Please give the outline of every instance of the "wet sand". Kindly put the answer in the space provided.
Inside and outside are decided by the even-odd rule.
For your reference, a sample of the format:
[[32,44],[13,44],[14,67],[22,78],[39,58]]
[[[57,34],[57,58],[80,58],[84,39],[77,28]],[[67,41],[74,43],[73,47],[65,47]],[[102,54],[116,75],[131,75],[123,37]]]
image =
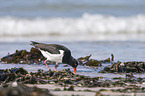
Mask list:
[[[54,94],[56,96],[70,96],[74,95],[85,96],[97,96],[96,93],[96,92],[100,92],[100,94],[110,96],[145,96],[145,93],[137,93],[139,92],[133,93],[134,92],[129,93],[113,92],[112,93],[111,89],[123,89],[123,87],[112,87],[108,88],[104,87],[96,87],[92,88],[84,87],[77,87],[73,88],[76,90],[74,91],[61,91],[65,88],[60,86],[49,84],[42,85],[36,84],[37,85],[28,84],[24,84],[30,87],[34,87],[35,86],[39,88],[43,88],[51,90],[50,91],[50,93]],[[141,84],[136,84],[142,87],[145,87],[145,83]],[[53,91],[57,88],[59,88],[62,90],[60,91]],[[98,91],[101,89],[105,89],[108,91]],[[86,91],[84,90],[88,90],[88,92]],[[89,92],[90,91],[92,92]]]

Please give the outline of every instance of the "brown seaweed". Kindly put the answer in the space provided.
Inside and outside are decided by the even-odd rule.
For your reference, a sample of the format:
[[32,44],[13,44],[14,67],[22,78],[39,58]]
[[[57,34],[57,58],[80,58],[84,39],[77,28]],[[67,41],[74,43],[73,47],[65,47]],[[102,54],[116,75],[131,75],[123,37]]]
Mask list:
[[2,62],[7,63],[13,63],[18,64],[16,63],[21,64],[35,64],[33,63],[41,64],[44,59],[45,61],[45,59],[41,53],[38,49],[32,47],[30,50],[30,52],[29,52],[26,50],[16,50],[16,52],[12,54],[6,56],[1,59]]
[[80,64],[86,66],[91,66],[95,67],[102,66],[102,63],[110,63],[111,62],[110,58],[108,58],[104,60],[100,60],[90,59],[91,55],[83,57],[81,57],[77,59],[79,63]]
[[6,84],[0,87],[2,87],[0,90],[0,96],[54,96],[49,92],[50,91],[46,89],[42,89],[35,87],[29,87],[23,84],[17,83],[19,82],[14,81],[14,82],[9,83],[11,84]]
[[120,62],[114,63],[111,65],[107,66],[101,71],[99,72],[102,73],[112,73],[116,72],[121,73],[132,73],[130,72],[137,73],[144,73],[145,71],[145,62],[141,62],[134,61],[130,62]]

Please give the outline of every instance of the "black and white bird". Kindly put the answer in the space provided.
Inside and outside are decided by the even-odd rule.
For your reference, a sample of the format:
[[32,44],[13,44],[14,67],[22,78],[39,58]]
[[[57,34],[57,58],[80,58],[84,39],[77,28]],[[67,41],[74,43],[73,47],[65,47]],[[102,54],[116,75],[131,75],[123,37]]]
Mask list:
[[56,63],[55,68],[55,72],[57,69],[57,64],[60,63],[64,63],[69,65],[73,67],[75,75],[76,73],[76,69],[78,65],[78,63],[76,59],[71,56],[71,51],[67,48],[64,46],[56,44],[46,44],[40,43],[33,41],[31,41],[31,44],[29,44],[40,50],[42,54],[46,59],[44,62],[46,65],[49,71],[49,69],[50,69],[48,65],[47,64],[48,59],[50,61],[55,61]]

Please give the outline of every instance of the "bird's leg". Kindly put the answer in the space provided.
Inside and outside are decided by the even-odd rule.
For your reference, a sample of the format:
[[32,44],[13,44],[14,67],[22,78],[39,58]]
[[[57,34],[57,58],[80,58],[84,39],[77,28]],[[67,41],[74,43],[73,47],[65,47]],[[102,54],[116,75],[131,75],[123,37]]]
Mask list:
[[58,63],[56,63],[55,67],[55,71],[57,71]]
[[48,69],[48,72],[50,70],[49,66],[47,64],[47,60],[44,61],[44,62]]

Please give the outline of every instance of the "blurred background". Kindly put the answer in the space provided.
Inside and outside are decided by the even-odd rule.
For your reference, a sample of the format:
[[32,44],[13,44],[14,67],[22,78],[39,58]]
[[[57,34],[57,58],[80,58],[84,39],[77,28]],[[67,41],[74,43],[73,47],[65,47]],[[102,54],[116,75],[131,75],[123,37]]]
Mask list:
[[92,58],[100,60],[108,58],[113,53],[115,56],[115,61],[131,61],[135,60],[140,61],[144,61],[145,55],[144,56],[145,50],[145,0],[0,0],[0,57],[6,56],[9,52],[10,54],[14,53],[16,49],[20,50],[25,49],[29,51],[32,46],[29,45],[31,40],[40,42],[49,43],[56,43],[64,45],[71,49],[72,53],[75,58],[78,58],[82,56],[86,56],[92,54]]
[[20,0],[0,0],[0,42],[27,42],[31,40],[48,41],[86,41],[124,41],[145,41],[145,4],[145,0],[76,0]]

